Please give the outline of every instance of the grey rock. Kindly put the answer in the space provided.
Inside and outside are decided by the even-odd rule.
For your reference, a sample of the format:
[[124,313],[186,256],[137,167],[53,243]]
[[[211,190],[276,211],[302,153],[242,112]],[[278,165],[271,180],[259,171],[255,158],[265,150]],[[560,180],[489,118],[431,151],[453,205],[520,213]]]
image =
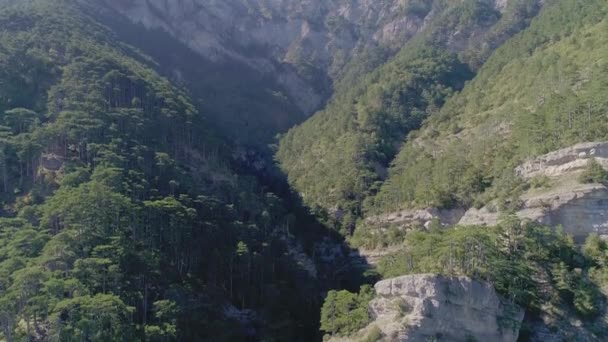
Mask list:
[[416,227],[424,226],[427,228],[433,220],[438,220],[439,223],[444,226],[452,226],[459,222],[465,213],[465,210],[460,208],[452,209],[446,209],[429,208],[425,209],[407,209],[390,213],[368,217],[366,220],[366,224],[372,226],[393,225],[397,225],[405,229]]
[[[532,190],[521,196],[521,208],[515,213],[518,217],[554,227],[561,226],[567,234],[572,235],[577,242],[583,242],[588,235],[594,233],[604,237],[608,237],[608,188],[601,184],[581,184],[578,180],[578,176],[585,169],[589,162],[593,158],[606,168],[608,167],[608,142],[580,143],[571,147],[552,152],[527,161],[516,168],[517,174],[526,179],[542,176],[548,177],[551,183],[550,188],[539,190]],[[500,221],[501,213],[493,209],[491,205],[478,209],[473,208],[467,211],[457,224],[461,225],[495,225]]]
[[605,167],[608,167],[608,142],[591,142],[579,144],[552,152],[536,158],[531,159],[516,168],[516,173],[520,176],[527,179],[539,176],[558,177],[565,174],[583,170],[587,165],[589,159],[594,158]]
[[[151,29],[162,29],[178,39],[195,51],[212,61],[219,61],[229,59],[239,61],[264,73],[271,74],[284,86],[303,112],[310,113],[319,108],[327,96],[314,80],[316,76],[310,74],[310,67],[332,80],[339,79],[348,63],[361,53],[371,48],[379,48],[391,55],[400,50],[407,41],[426,28],[431,21],[438,16],[446,5],[439,1],[431,1],[428,13],[414,13],[406,10],[409,1],[403,0],[170,0],[102,0],[105,4],[133,21]],[[487,27],[480,27],[472,32],[457,32],[446,45],[451,50],[457,52],[474,47],[490,31]],[[503,11],[509,0],[493,0],[496,10]]]
[[468,340],[506,342],[516,341],[519,334],[519,328],[525,312],[519,307],[508,303],[498,295],[491,284],[472,280],[466,277],[445,277],[432,274],[419,274],[399,277],[378,282],[375,286],[377,297],[370,302],[370,311],[374,319],[370,325],[379,327],[388,341],[426,341],[432,338],[448,341],[464,341]]

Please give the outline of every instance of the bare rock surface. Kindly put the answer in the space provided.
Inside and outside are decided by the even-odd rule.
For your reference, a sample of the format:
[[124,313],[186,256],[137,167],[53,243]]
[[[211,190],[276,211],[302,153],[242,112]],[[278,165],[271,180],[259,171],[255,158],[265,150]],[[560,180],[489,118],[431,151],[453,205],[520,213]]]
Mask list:
[[455,225],[465,213],[465,209],[452,209],[446,210],[434,208],[428,208],[426,209],[408,209],[390,213],[370,217],[366,219],[366,223],[370,225],[375,225],[379,224],[388,225],[397,225],[403,228],[408,228],[418,226],[428,226],[433,220],[437,220],[441,225],[448,226]]
[[445,277],[432,274],[407,275],[381,281],[375,285],[376,297],[370,303],[370,311],[374,319],[368,328],[375,326],[382,331],[385,341],[425,341],[433,339],[440,341],[466,341],[475,340],[480,341],[513,342],[517,340],[524,312],[521,308],[506,303],[496,292],[491,284],[475,281],[465,277]]
[[[431,21],[441,15],[446,2],[426,0],[422,6],[409,0],[174,0],[102,0],[106,4],[135,23],[139,23],[150,29],[161,29],[172,35],[203,56],[213,61],[236,60],[265,73],[273,75],[287,90],[303,112],[311,113],[321,105],[327,96],[315,84],[320,76],[338,80],[345,68],[355,57],[375,48],[379,48],[389,56],[397,52],[411,39],[427,27]],[[451,35],[446,47],[450,50],[459,52],[476,46],[496,21],[491,21],[470,32],[457,32]],[[497,11],[504,11],[510,0],[492,0]],[[507,36],[495,40],[503,41]]]
[[[608,142],[593,142],[579,144],[543,155],[525,162],[516,169],[517,174],[526,179],[542,176],[550,179],[549,187],[545,189],[533,189],[521,196],[521,207],[516,213],[520,218],[534,221],[551,226],[562,226],[565,232],[573,236],[577,242],[582,242],[590,233],[596,233],[604,237],[608,237],[608,188],[601,184],[581,184],[578,180],[579,175],[587,166],[590,160],[594,159],[604,167],[608,169]],[[495,225],[500,221],[501,213],[489,206],[479,209],[473,208],[467,211],[457,224],[461,225]]]
[[515,169],[519,176],[529,179],[538,176],[559,177],[565,174],[581,171],[587,166],[588,160],[593,158],[605,167],[608,167],[608,142],[590,142],[588,143],[583,143],[555,151],[527,161]]
[[311,85],[310,75],[299,67],[307,65],[329,74],[338,73],[354,54],[370,46],[381,46],[395,50],[421,30],[426,22],[424,17],[403,14],[403,0],[372,1],[368,0],[345,1],[341,0],[274,0],[270,1],[254,0],[103,0],[109,5],[132,20],[150,29],[161,29],[169,33],[203,56],[213,61],[234,59],[262,72],[275,75],[277,79],[290,93],[302,110],[309,113],[316,109],[324,99],[324,95]]

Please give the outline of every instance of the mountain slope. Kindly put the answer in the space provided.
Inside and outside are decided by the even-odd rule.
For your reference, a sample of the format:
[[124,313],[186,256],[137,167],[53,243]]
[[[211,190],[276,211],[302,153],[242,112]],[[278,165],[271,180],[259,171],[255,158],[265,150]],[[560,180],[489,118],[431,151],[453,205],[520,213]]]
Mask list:
[[[271,138],[302,121],[325,103],[337,89],[347,89],[364,74],[371,71],[396,54],[410,39],[426,29],[430,22],[440,17],[456,26],[460,16],[477,16],[471,8],[480,5],[489,10],[490,17],[484,19],[492,21],[499,10],[504,12],[505,19],[491,29],[485,25],[472,32],[461,32],[450,26],[444,43],[453,51],[479,51],[462,57],[475,66],[509,35],[525,26],[527,18],[538,10],[540,1],[514,0],[508,5],[503,1],[483,0],[464,0],[462,13],[445,13],[444,9],[454,2],[442,0],[406,1],[389,0],[377,1],[314,0],[305,2],[290,0],[275,1],[241,0],[215,1],[191,0],[172,1],[156,0],[105,0],[101,3],[113,18],[123,17],[146,28],[142,33],[153,31],[156,37],[164,35],[180,41],[198,55],[195,66],[184,68],[182,60],[190,60],[192,56],[166,61],[160,64],[172,67],[171,74],[177,74],[175,78],[187,80],[196,100],[200,97],[214,123],[218,123],[224,134],[232,134],[232,139],[246,143],[269,143]],[[154,37],[143,50],[157,49]],[[138,47],[145,38],[138,35],[131,42]],[[206,88],[199,93],[195,88]],[[173,52],[177,58],[181,52]],[[209,96],[210,91],[218,97]]]
[[294,208],[263,188],[255,178],[234,171],[231,147],[213,130],[187,94],[154,71],[158,64],[118,38],[120,34],[101,24],[73,1],[36,0],[25,2],[0,2],[0,198],[2,209],[0,224],[0,327],[6,341],[32,340],[89,341],[245,340],[252,337],[308,341],[317,337],[319,297],[324,274],[314,272],[315,264],[302,253],[292,234],[307,223],[286,208]]
[[278,160],[294,188],[300,192],[308,205],[319,210],[330,221],[342,222],[345,229],[352,229],[355,219],[360,216],[363,200],[376,192],[386,176],[386,169],[397,153],[406,135],[419,127],[426,117],[436,112],[453,93],[459,91],[467,80],[473,77],[472,69],[486,58],[486,54],[514,33],[526,26],[528,22],[540,9],[540,3],[533,1],[512,1],[507,4],[484,1],[438,2],[432,4],[433,11],[429,12],[425,29],[403,47],[396,57],[348,87],[338,91],[325,109],[303,124],[289,131],[281,140],[277,155]]
[[[360,223],[351,242],[363,248],[379,248],[384,254],[378,263],[378,270],[386,277],[423,272],[457,275],[467,274],[487,280],[481,273],[496,270],[502,276],[523,265],[516,262],[518,255],[525,256],[524,266],[532,269],[519,269],[510,279],[517,283],[505,286],[500,279],[490,280],[501,291],[516,291],[529,280],[527,293],[538,298],[537,305],[530,299],[520,304],[528,309],[520,334],[532,341],[562,340],[597,341],[605,339],[605,266],[595,261],[604,245],[601,241],[603,223],[594,222],[594,217],[605,218],[604,170],[593,162],[593,155],[604,156],[594,147],[602,144],[582,144],[566,150],[554,151],[581,142],[606,140],[606,48],[608,7],[604,1],[558,1],[548,4],[528,28],[508,41],[493,54],[461,92],[449,99],[441,110],[431,115],[419,131],[412,132],[395,160],[379,193],[366,204],[365,212],[369,219]],[[502,247],[501,251],[508,251],[504,262],[468,273],[476,257],[466,254],[479,249],[479,243],[486,241],[495,246],[516,241],[522,236],[529,235],[513,249]],[[553,213],[561,211],[558,201],[574,201],[562,216]],[[515,230],[492,237],[479,237],[509,227]],[[538,220],[550,225],[542,234],[533,233],[539,228]],[[546,156],[552,158],[561,171],[550,174],[551,165]],[[563,241],[553,254],[547,241]],[[476,213],[494,218],[491,222],[476,219]],[[527,175],[525,165],[541,171]],[[597,189],[589,198],[581,189]],[[578,170],[566,165],[573,161],[581,164]],[[532,243],[530,252],[522,252],[526,243]],[[583,154],[575,148],[593,146]],[[531,158],[551,151],[543,158]],[[590,301],[581,306],[583,297]],[[455,224],[456,229],[442,229]]]
[[606,83],[601,75],[607,70],[604,61],[605,48],[606,6],[601,0],[582,3],[562,1],[551,6],[525,31],[500,48],[484,66],[477,77],[458,95],[451,99],[437,115],[432,116],[421,131],[412,137],[396,159],[389,178],[375,201],[375,207],[382,211],[403,207],[456,206],[480,205],[496,197],[508,200],[511,192],[519,184],[514,174],[514,167],[524,159],[579,142],[606,139],[606,131],[603,116],[606,104],[602,95],[606,90]]

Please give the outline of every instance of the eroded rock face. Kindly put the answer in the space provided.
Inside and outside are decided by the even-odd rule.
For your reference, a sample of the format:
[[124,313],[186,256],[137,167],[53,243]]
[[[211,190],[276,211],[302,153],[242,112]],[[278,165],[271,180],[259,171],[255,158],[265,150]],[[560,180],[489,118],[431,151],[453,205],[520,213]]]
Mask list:
[[436,219],[442,226],[451,226],[456,224],[465,213],[465,209],[452,209],[446,210],[434,208],[429,208],[425,209],[421,209],[403,210],[396,212],[380,215],[370,217],[365,220],[368,225],[397,225],[404,229],[423,226],[428,228],[429,225]]
[[[265,73],[272,74],[287,90],[303,112],[310,113],[319,107],[327,96],[318,86],[319,77],[333,80],[339,77],[353,57],[372,48],[379,48],[389,56],[402,48],[404,44],[421,31],[445,8],[445,2],[431,0],[413,10],[409,0],[187,0],[103,0],[104,3],[130,19],[151,29],[161,29],[169,33],[203,56],[213,61],[228,59],[239,61]],[[476,30],[451,34],[446,47],[454,51],[463,51],[474,41],[480,41],[494,21]],[[507,5],[508,0],[493,0],[496,11],[503,11]]]
[[107,4],[132,20],[152,29],[163,29],[203,56],[213,61],[219,61],[229,58],[246,64],[264,73],[274,74],[279,82],[284,86],[303,111],[309,113],[318,108],[326,95],[314,86],[308,71],[301,70],[301,66],[308,66],[327,74],[338,73],[356,52],[372,45],[396,49],[422,29],[426,22],[424,17],[403,15],[403,0],[374,1],[366,0],[347,1],[339,0],[274,0],[270,1],[254,0],[104,0]]
[[578,144],[570,147],[558,150],[530,160],[516,168],[516,172],[519,176],[529,179],[538,176],[558,177],[568,173],[571,173],[583,170],[587,166],[588,160],[593,158],[605,167],[608,167],[608,142],[591,142]]
[[430,274],[404,276],[380,281],[375,286],[377,297],[370,302],[370,311],[375,319],[370,325],[380,327],[387,341],[426,341],[435,337],[438,341],[496,341],[513,342],[517,340],[519,333],[519,328],[525,312],[519,307],[507,304],[496,292],[491,284],[475,281],[465,277],[455,277],[451,278]]
[[[534,221],[551,226],[562,226],[565,232],[574,237],[576,242],[583,242],[589,234],[596,233],[603,237],[608,237],[608,188],[601,184],[581,184],[578,180],[580,174],[587,166],[590,160],[594,159],[604,167],[608,169],[608,142],[594,142],[579,144],[544,155],[530,160],[517,167],[516,171],[519,176],[528,179],[540,176],[545,176],[549,178],[550,188],[530,191],[521,197],[521,209],[515,213],[521,218]],[[459,220],[458,225],[495,225],[500,222],[501,213],[489,206],[478,209],[472,208]]]

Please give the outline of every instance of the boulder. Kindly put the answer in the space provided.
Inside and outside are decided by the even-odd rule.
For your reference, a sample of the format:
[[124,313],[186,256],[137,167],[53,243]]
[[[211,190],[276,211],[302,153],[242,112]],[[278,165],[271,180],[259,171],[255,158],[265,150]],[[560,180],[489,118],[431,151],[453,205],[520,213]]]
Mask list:
[[370,325],[379,328],[387,341],[426,341],[434,339],[438,341],[480,341],[513,342],[518,338],[520,325],[525,313],[520,307],[506,302],[495,290],[491,284],[472,280],[466,277],[447,277],[431,274],[410,275],[381,281],[375,285],[376,297],[370,303],[370,312],[374,319]]

